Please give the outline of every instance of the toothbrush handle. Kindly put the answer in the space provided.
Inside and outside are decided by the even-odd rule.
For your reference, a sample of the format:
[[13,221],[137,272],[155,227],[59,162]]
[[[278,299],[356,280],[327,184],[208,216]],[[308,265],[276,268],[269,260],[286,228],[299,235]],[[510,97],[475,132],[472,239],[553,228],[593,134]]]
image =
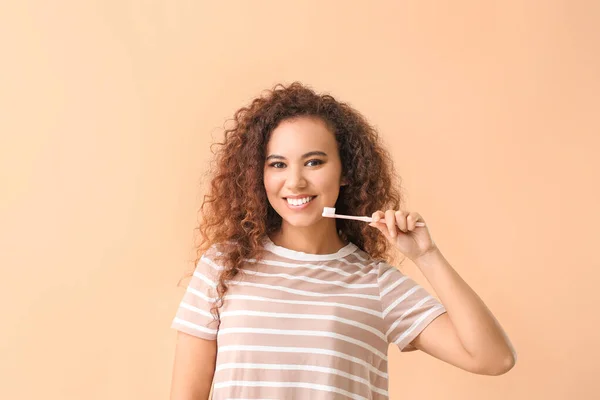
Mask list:
[[[341,215],[335,214],[334,217],[337,218],[348,219],[361,221],[369,223],[373,222],[371,217],[363,216],[351,216]],[[420,222],[416,222],[416,226],[420,227],[424,227],[426,223]],[[379,220],[379,222],[385,223],[385,220]]]
[[[422,227],[426,226],[426,224],[422,222],[418,222],[414,225],[417,227]],[[385,220],[380,219],[378,222],[381,223],[385,223]],[[371,222],[373,221],[368,221],[364,220],[367,222]],[[369,219],[371,219],[370,217]]]
[[372,222],[372,218],[368,217],[352,216],[342,215],[334,214],[333,217],[338,218],[345,219],[356,220],[366,222]]

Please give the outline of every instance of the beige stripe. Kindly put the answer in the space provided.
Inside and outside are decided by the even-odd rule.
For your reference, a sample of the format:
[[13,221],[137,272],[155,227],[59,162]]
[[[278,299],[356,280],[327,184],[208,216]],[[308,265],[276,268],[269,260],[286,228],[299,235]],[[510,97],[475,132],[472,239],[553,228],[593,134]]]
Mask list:
[[379,288],[378,284],[374,283],[364,284],[349,284],[344,282],[338,281],[328,281],[304,276],[298,275],[292,275],[280,273],[249,272],[248,275],[256,276],[260,276],[272,278],[275,277],[279,277],[291,280],[301,280],[307,282],[319,284],[324,285],[333,285],[345,288],[363,289],[364,288]]
[[384,379],[388,380],[388,375],[387,373],[364,361],[363,359],[356,357],[337,351],[318,348],[300,347],[281,347],[267,346],[245,345],[225,345],[223,346],[219,346],[218,351],[220,353],[243,351],[268,352],[281,353],[295,353],[328,355],[340,358],[360,365]]
[[[349,272],[339,268],[330,266],[304,263],[300,264],[290,264],[289,262],[264,259],[258,261],[255,259],[243,259],[247,262],[258,265],[262,265],[275,266],[284,268],[321,270],[333,272],[346,276],[358,275],[363,276],[378,272],[375,270],[364,272],[362,270],[363,266],[359,264],[349,262],[343,259],[336,260],[342,263],[356,267],[357,271]],[[218,269],[222,269],[222,267],[209,260],[212,267]]]
[[409,279],[409,277],[405,276],[400,279],[397,280],[385,289],[380,292],[380,296],[384,296],[389,292],[401,284]]
[[334,302],[307,301],[295,300],[287,300],[247,295],[235,295],[225,295],[224,299],[228,299],[251,300],[272,303],[295,304],[313,306],[321,306],[333,308],[338,307],[358,311],[382,318],[382,315],[380,311],[374,310],[368,308]]
[[358,293],[318,293],[306,291],[304,290],[292,289],[281,286],[264,284],[253,283],[249,282],[237,282],[236,285],[243,286],[247,286],[263,288],[276,290],[296,294],[307,296],[316,297],[350,297],[367,299],[374,300],[379,300],[379,296],[362,294]]
[[181,308],[186,309],[195,313],[211,318],[213,317],[210,313],[193,306],[188,304],[184,302],[181,303]]
[[337,321],[351,326],[355,326],[374,334],[382,340],[387,343],[386,336],[379,330],[365,324],[352,320],[335,316],[314,314],[298,314],[284,313],[268,312],[249,310],[241,310],[237,311],[221,312],[221,318],[232,316],[253,316],[279,318],[296,319],[323,320]]
[[242,333],[276,335],[292,335],[305,336],[328,337],[338,339],[350,343],[355,344],[368,350],[382,359],[387,361],[387,355],[383,353],[374,347],[364,342],[345,335],[324,331],[295,330],[273,329],[250,328],[244,327],[238,327],[234,328],[225,328],[219,330],[219,335]]
[[438,311],[444,307],[441,305],[437,305],[439,306],[434,307],[420,316],[412,325],[412,326],[403,333],[395,342],[397,345],[402,342],[402,340],[411,334],[419,325],[422,322],[433,313]]

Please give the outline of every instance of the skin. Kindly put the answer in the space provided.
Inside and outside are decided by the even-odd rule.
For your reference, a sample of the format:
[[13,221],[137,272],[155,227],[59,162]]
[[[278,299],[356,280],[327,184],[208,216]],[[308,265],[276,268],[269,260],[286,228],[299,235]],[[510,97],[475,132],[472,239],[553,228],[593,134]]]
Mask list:
[[[334,135],[320,119],[303,117],[284,121],[273,131],[266,150],[267,157],[264,167],[264,185],[268,200],[277,213],[282,217],[282,225],[280,230],[272,235],[271,239],[275,244],[298,251],[315,254],[323,254],[334,253],[346,244],[338,236],[334,219],[322,217],[323,207],[334,207],[339,194],[340,186],[345,184],[342,174],[342,168],[336,141]],[[288,207],[286,197],[304,194],[316,196],[305,210],[293,210]]]

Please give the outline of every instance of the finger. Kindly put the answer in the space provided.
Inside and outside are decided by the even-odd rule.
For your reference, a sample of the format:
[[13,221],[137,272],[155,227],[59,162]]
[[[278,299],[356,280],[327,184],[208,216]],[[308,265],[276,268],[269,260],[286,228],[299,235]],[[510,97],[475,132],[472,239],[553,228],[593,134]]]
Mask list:
[[373,213],[371,217],[372,221],[369,225],[378,229],[382,234],[386,234],[387,233],[387,229],[385,226],[385,221],[384,217],[384,213],[381,211],[377,211]]
[[406,219],[407,223],[407,227],[409,231],[413,231],[416,227],[416,223],[420,221],[421,218],[419,214],[415,212],[410,212],[407,217]]
[[390,237],[395,238],[397,235],[397,228],[395,215],[394,210],[387,210],[385,213],[385,220],[388,230]]
[[399,210],[394,213],[396,222],[398,227],[402,232],[406,232],[408,231],[407,224],[407,213]]
[[372,214],[372,223],[376,223],[380,221],[385,215],[382,211],[378,210]]

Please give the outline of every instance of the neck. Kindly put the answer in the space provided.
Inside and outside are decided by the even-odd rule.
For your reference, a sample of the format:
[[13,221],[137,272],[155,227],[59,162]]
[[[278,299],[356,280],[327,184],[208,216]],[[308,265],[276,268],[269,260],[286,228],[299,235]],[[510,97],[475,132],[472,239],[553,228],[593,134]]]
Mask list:
[[312,254],[330,254],[335,253],[346,245],[338,235],[334,219],[324,218],[319,222],[307,227],[299,227],[293,226],[283,221],[280,230],[270,235],[270,239],[274,244],[291,250]]

